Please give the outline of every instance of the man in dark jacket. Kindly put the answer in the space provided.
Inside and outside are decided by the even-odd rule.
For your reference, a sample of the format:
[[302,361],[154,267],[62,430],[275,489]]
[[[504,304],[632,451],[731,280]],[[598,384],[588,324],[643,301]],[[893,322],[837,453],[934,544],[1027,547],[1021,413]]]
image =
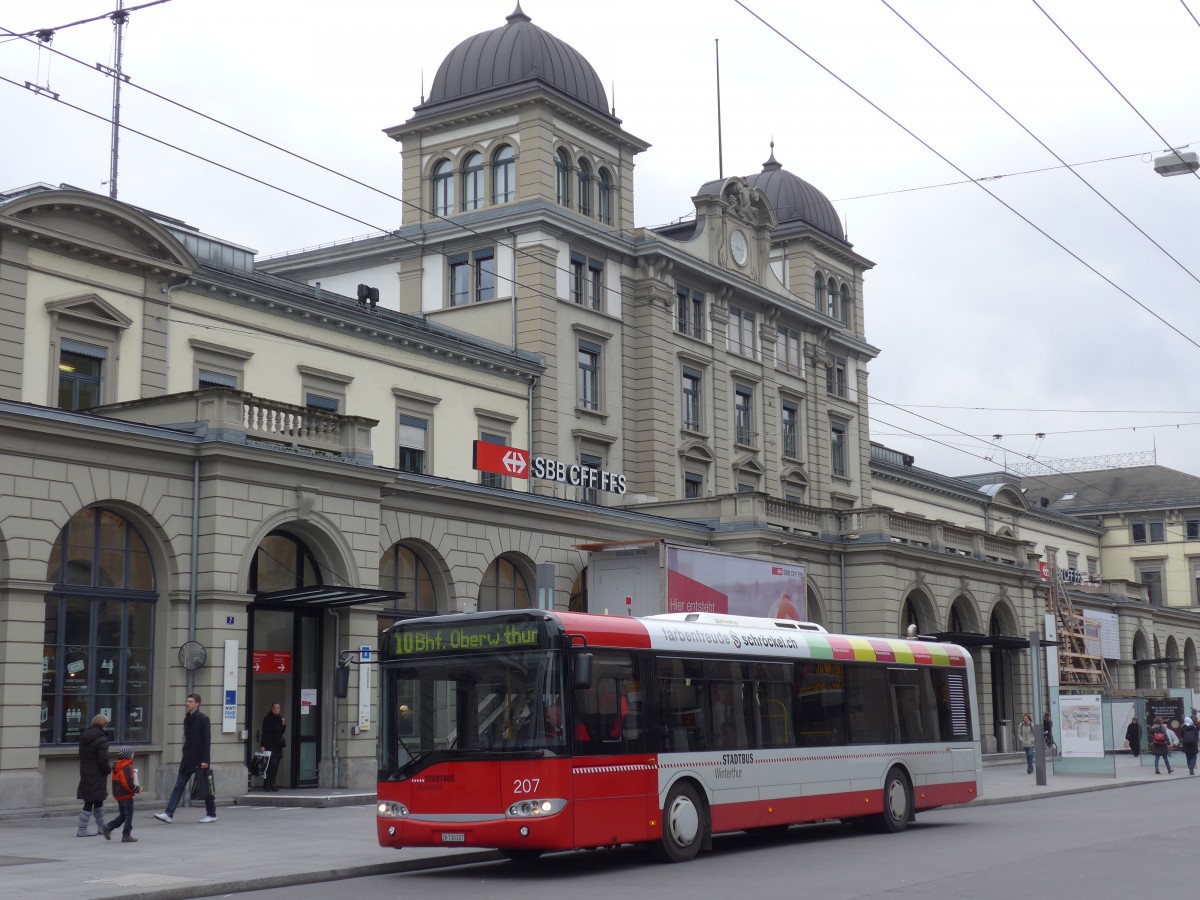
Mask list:
[[[189,777],[198,772],[200,777],[207,777],[210,761],[210,725],[208,717],[200,711],[201,696],[192,692],[185,698],[186,711],[183,726],[184,737],[182,755],[176,782],[165,811],[157,814],[155,818],[168,824],[172,822],[174,813],[180,802]],[[217,822],[214,797],[205,797],[206,815],[198,821],[202,823]]]
[[109,722],[104,714],[96,714],[91,725],[81,733],[79,747],[80,769],[80,780],[76,798],[85,802],[78,818],[77,837],[92,836],[88,829],[88,819],[94,816],[98,829],[97,834],[108,836],[103,816],[102,805],[107,796],[107,777],[111,770],[108,758],[108,740],[105,730]]

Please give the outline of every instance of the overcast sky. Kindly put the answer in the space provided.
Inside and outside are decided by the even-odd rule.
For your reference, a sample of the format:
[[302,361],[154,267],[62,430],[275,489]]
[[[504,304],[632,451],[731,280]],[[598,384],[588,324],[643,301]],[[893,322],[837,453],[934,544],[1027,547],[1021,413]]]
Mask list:
[[[660,225],[692,212],[691,194],[718,174],[714,40],[720,38],[724,176],[758,173],[774,139],[777,160],[831,198],[857,251],[876,263],[865,279],[867,338],[882,351],[869,370],[873,439],[914,455],[918,465],[954,475],[991,470],[999,465],[1157,450],[1158,463],[1200,475],[1200,401],[1191,373],[1200,369],[1200,177],[1158,177],[1151,158],[1200,140],[1196,61],[1200,54],[1200,0],[1038,0],[948,1],[844,0],[615,0],[593,4],[522,0],[533,22],[576,48],[594,65],[626,130],[653,145],[635,161],[637,224]],[[327,243],[399,225],[400,147],[380,132],[409,118],[444,57],[464,38],[503,25],[516,0],[339,0],[255,0],[234,4],[174,0],[131,13],[123,67],[134,83],[351,176],[370,187],[357,186],[129,87],[122,95],[122,124],[326,205],[329,212],[131,133],[122,138],[119,197],[267,254]],[[59,30],[51,47],[88,63],[86,67],[0,32],[0,106],[9,131],[0,154],[0,190],[42,181],[107,192],[112,83],[90,66],[113,61],[113,25],[102,20]],[[0,0],[0,28],[16,33],[63,25],[112,10],[113,0]],[[1159,245],[1144,237],[964,78],[895,13],[899,14]],[[41,84],[60,95],[59,104],[8,82]],[[1030,225],[983,190],[981,184],[1034,224]],[[1032,226],[1036,225],[1085,262],[1079,262]]]

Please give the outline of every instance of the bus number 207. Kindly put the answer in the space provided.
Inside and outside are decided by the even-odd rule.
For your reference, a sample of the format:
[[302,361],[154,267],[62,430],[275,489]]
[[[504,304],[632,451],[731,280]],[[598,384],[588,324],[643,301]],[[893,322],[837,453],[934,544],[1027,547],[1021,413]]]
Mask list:
[[514,779],[514,794],[518,795],[523,794],[530,794],[536,792],[540,782],[539,778]]

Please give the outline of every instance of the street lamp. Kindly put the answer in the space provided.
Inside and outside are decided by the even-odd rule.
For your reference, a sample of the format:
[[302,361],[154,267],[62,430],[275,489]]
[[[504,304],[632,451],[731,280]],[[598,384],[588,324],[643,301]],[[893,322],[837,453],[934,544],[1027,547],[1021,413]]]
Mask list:
[[1159,175],[1167,177],[1192,173],[1200,169],[1200,159],[1196,152],[1172,150],[1168,154],[1154,159],[1154,169]]

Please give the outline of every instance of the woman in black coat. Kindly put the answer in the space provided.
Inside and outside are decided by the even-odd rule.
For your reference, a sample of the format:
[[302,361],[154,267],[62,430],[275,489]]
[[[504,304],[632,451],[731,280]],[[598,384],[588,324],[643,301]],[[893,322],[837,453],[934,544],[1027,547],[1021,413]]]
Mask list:
[[1141,731],[1140,724],[1135,716],[1127,727],[1125,738],[1129,745],[1130,754],[1135,758],[1139,757],[1141,746]]
[[78,818],[77,837],[92,836],[88,829],[88,819],[94,816],[100,834],[108,835],[104,820],[102,806],[108,795],[108,776],[111,770],[108,758],[108,740],[105,730],[109,722],[104,714],[98,714],[93,718],[91,726],[81,733],[79,745],[80,780],[76,798],[85,802]]
[[270,751],[271,755],[264,778],[264,791],[277,791],[275,784],[276,775],[281,761],[282,751],[286,744],[284,737],[284,732],[286,728],[286,721],[281,715],[281,706],[280,702],[273,702],[270,711],[263,719],[260,735],[260,751]]

